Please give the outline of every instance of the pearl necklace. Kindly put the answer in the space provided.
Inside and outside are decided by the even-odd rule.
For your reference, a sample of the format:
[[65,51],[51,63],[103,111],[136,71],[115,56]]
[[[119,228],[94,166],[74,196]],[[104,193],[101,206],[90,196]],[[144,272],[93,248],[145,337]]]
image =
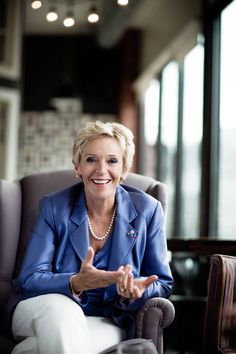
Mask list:
[[108,236],[112,228],[114,222],[116,210],[116,206],[115,205],[114,210],[112,216],[111,221],[109,225],[108,229],[104,235],[100,237],[96,235],[93,229],[92,230],[91,222],[89,216],[90,215],[87,215],[89,230],[91,234],[91,236],[95,238],[97,240],[101,240],[99,241],[106,239]]

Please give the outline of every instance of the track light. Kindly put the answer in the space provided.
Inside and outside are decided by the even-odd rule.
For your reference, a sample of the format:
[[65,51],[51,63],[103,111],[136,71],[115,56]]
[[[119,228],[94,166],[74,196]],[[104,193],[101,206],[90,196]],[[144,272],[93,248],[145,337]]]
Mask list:
[[42,1],[38,0],[32,0],[31,3],[31,7],[36,10],[37,9],[39,9],[42,5]]
[[88,20],[90,23],[94,23],[98,22],[99,18],[99,16],[95,7],[92,7],[89,12],[88,16]]
[[46,17],[49,22],[53,22],[57,20],[58,19],[58,15],[56,11],[56,8],[55,7],[51,7],[49,10],[49,12],[48,12]]
[[68,12],[68,13],[64,20],[63,19],[63,23],[65,27],[72,27],[75,23],[75,21],[74,16],[72,12]]
[[123,6],[127,6],[129,1],[127,0],[117,0],[118,5]]
[[[61,8],[67,4],[67,10],[68,12],[63,21],[64,27],[70,27],[74,26],[75,22],[74,12],[78,9],[74,6],[76,2],[89,2],[91,7],[87,17],[88,22],[92,23],[96,23],[100,20],[99,15],[97,11],[97,7],[95,5],[97,0],[63,0],[59,1],[55,0],[26,0],[31,2],[31,7],[36,10],[40,8],[40,7],[44,5],[49,4],[49,10],[46,17],[49,22],[54,22],[59,18],[58,13],[61,13]],[[129,4],[129,0],[116,0],[117,5],[125,7]]]

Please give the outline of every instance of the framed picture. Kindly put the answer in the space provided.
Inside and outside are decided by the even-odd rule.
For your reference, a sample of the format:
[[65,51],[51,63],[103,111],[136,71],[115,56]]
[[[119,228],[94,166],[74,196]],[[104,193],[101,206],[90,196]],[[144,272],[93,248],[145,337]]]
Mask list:
[[18,166],[17,167],[18,159],[19,124],[20,110],[20,96],[19,91],[12,89],[0,88],[0,178],[4,179],[13,180],[17,178],[17,174]]
[[21,51],[22,33],[22,21],[21,10],[22,2],[17,0],[1,0],[0,3],[0,78],[3,78],[13,80],[17,80],[20,76]]

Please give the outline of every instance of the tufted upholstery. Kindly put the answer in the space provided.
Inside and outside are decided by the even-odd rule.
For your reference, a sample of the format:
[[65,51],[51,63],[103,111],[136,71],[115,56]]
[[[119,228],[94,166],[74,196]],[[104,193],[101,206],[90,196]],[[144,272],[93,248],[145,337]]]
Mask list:
[[203,348],[203,354],[236,353],[236,342],[235,340],[236,334],[231,335],[225,333],[223,329],[225,320],[223,316],[224,309],[230,307],[236,300],[236,257],[226,255],[214,254],[211,258],[211,263],[208,284],[208,293],[205,320]]
[[[38,212],[38,207],[39,201],[43,195],[56,191],[78,182],[73,170],[64,170],[37,174],[25,177],[18,181],[13,182],[0,180],[0,185],[0,311],[4,309],[4,305],[10,293],[12,279],[17,276],[20,270],[26,246],[35,220]],[[173,320],[174,316],[174,307],[170,301],[162,298],[156,298],[149,301],[137,316],[137,336],[149,339],[152,339],[157,348],[159,354],[163,354],[163,329],[169,325]],[[130,173],[125,182],[127,184],[145,191],[160,201],[165,212],[167,198],[165,185],[149,177],[143,176],[138,174]],[[15,343],[3,334],[4,328],[0,332],[0,354],[9,354]]]

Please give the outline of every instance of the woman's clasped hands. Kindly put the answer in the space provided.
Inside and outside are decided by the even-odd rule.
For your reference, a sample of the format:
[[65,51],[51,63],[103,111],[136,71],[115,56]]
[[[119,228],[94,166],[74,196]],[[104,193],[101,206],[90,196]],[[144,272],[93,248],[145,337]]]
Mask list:
[[146,278],[134,278],[132,272],[132,266],[128,264],[129,265],[124,266],[120,266],[117,271],[108,271],[96,269],[93,265],[94,251],[92,247],[89,247],[86,257],[82,263],[80,271],[78,274],[72,276],[73,289],[78,293],[91,289],[107,287],[108,286],[115,283],[116,285],[118,294],[122,296],[122,297],[136,299],[140,298],[147,287],[149,287],[153,282],[157,280],[157,275],[152,275]]

